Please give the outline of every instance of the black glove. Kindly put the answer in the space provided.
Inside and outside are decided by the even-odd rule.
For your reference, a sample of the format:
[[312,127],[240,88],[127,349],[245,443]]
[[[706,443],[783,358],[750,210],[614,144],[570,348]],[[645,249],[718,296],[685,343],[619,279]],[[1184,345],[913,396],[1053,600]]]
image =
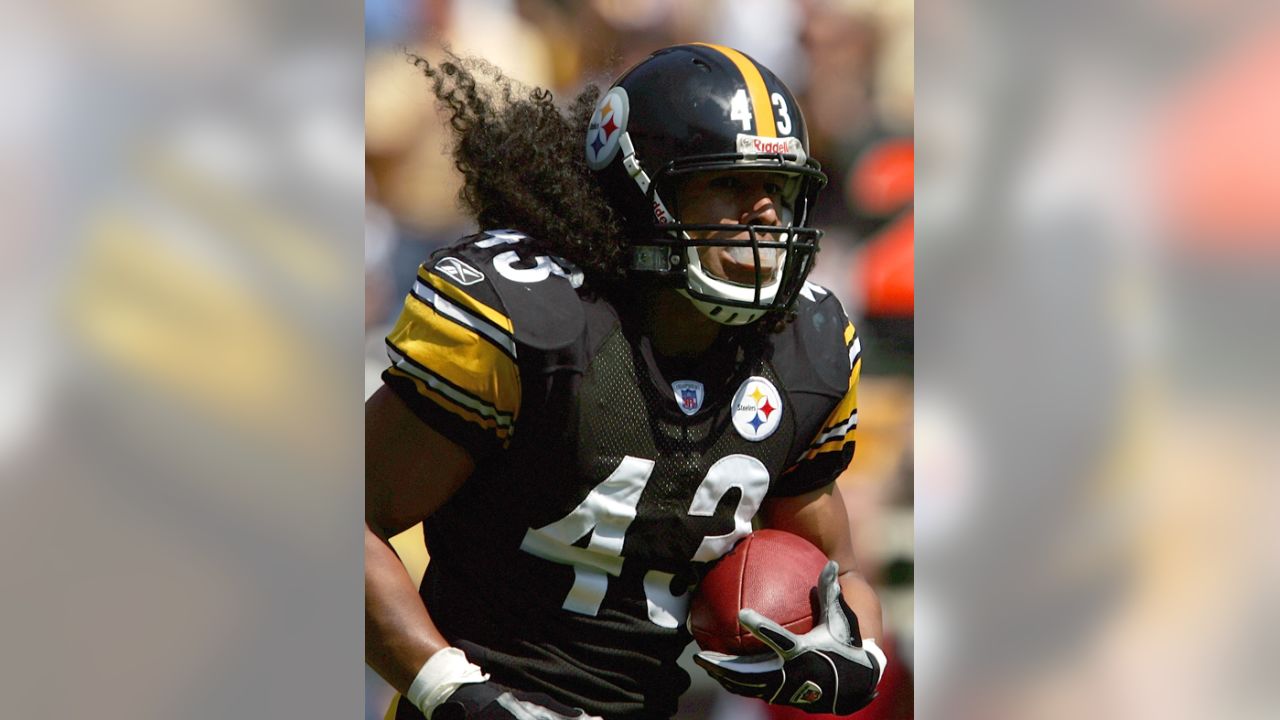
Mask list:
[[595,716],[590,716],[580,709],[569,707],[542,693],[530,693],[513,690],[493,682],[463,684],[433,711],[431,720],[601,720]]
[[820,617],[824,620],[800,637],[750,609],[741,609],[739,622],[775,652],[749,656],[736,656],[704,651],[694,655],[695,662],[731,693],[762,699],[769,703],[796,707],[811,713],[849,714],[863,708],[877,696],[875,690],[883,669],[883,653],[870,642],[864,647],[859,632],[857,618],[843,599],[837,579],[838,565],[830,560],[820,574],[818,585]]

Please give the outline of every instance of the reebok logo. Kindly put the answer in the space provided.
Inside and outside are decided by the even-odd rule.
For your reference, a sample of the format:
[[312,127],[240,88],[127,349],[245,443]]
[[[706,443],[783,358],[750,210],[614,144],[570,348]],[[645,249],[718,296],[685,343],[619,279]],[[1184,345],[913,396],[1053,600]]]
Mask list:
[[460,285],[465,286],[477,283],[486,278],[481,272],[465,262],[455,257],[445,257],[436,264],[435,269],[451,278],[455,282]]

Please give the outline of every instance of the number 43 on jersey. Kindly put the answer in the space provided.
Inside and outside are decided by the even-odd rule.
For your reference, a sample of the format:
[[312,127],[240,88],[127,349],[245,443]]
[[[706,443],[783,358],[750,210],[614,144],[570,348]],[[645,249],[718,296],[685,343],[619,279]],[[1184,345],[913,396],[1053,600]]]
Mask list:
[[[584,500],[566,516],[541,528],[529,528],[520,549],[543,559],[572,566],[575,572],[574,582],[562,605],[565,610],[595,616],[608,590],[609,576],[620,576],[625,559],[622,555],[627,530],[634,519],[640,498],[654,467],[654,460],[626,456],[616,469],[590,492]],[[734,526],[731,532],[717,536],[704,536],[691,561],[707,562],[720,557],[751,531],[751,522],[768,490],[769,476],[767,469],[757,458],[734,453],[714,463],[697,488],[687,512],[691,516],[710,517],[726,493],[733,487],[740,487],[741,495],[734,513]],[[650,621],[662,627],[675,628],[685,621],[688,603],[687,595],[673,596],[669,589],[673,574],[651,569],[645,576],[644,583]],[[591,538],[585,548],[573,545],[589,534]]]

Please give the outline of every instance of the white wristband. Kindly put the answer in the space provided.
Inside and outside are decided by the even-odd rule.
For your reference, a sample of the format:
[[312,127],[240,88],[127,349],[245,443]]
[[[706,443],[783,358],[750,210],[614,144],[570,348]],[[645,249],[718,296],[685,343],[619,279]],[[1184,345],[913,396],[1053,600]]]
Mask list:
[[418,672],[406,694],[408,700],[430,719],[435,708],[442,703],[459,687],[464,684],[485,682],[490,678],[477,666],[469,662],[461,649],[448,647],[433,654]]
[[883,676],[887,661],[886,655],[879,647],[874,639],[864,639],[862,643],[862,649],[877,659],[879,666],[879,674],[877,678],[877,685]]

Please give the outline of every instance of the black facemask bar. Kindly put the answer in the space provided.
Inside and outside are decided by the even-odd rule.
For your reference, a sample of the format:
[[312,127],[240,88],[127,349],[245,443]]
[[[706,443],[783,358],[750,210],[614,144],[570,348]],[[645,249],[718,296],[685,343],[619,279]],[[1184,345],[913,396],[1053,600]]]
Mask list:
[[[795,154],[780,154],[747,156],[738,152],[698,156],[669,162],[654,177],[647,189],[647,203],[655,208],[659,199],[657,188],[672,189],[677,178],[697,173],[735,171],[774,172],[800,178],[800,186],[793,201],[792,223],[786,226],[723,224],[666,223],[654,222],[652,228],[654,237],[637,240],[631,269],[651,272],[671,280],[670,284],[684,289],[694,298],[713,304],[767,311],[787,309],[793,304],[814,264],[823,231],[804,226],[817,194],[828,182],[817,161],[808,158],[802,165]],[[712,247],[752,247],[755,272],[754,299],[749,303],[688,289],[686,281],[687,248]],[[770,303],[762,302],[761,294],[764,282],[760,259],[760,249],[777,249],[785,254],[778,289]],[[747,239],[687,238],[682,236],[688,232],[747,233]],[[662,199],[672,203],[668,208],[673,218],[679,218],[678,193],[668,192]]]

